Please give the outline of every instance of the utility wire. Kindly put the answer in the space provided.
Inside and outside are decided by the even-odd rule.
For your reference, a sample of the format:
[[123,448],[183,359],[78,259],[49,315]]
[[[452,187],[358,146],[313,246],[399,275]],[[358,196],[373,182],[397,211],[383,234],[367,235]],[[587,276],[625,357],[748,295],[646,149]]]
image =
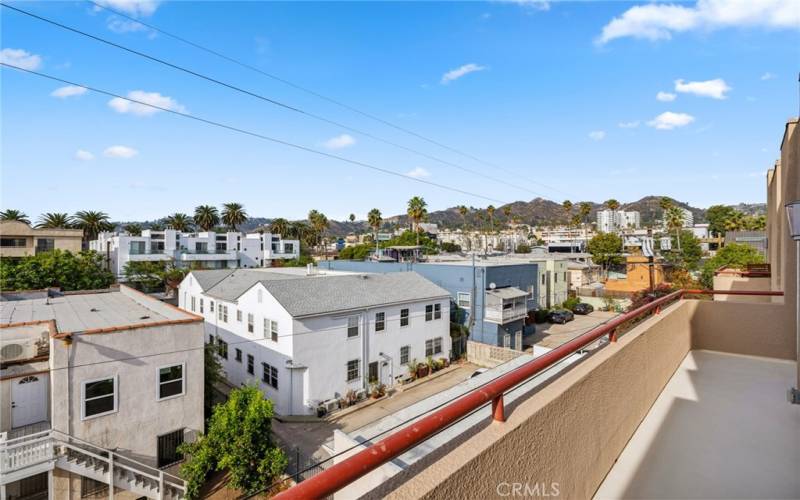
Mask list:
[[205,52],[293,88],[385,125],[477,162],[506,172],[543,187],[569,196],[569,194],[561,190],[532,179],[522,176],[517,172],[486,161],[473,155],[447,145],[389,121],[345,103],[339,100],[325,95],[300,85],[239,60],[148,23],[142,21],[117,10],[92,0],[86,0],[96,7],[146,27],[154,31]]
[[162,111],[210,125],[278,144],[314,154],[402,178],[469,196],[503,204],[507,202],[468,191],[401,173],[371,164],[287,141],[219,122],[127,97],[118,94],[53,76],[6,63],[0,62],[2,66],[18,70],[51,80],[86,89],[91,91]]
[[538,196],[544,196],[543,194],[518,185],[448,161],[383,138],[362,130],[282,102],[206,75],[137,50],[122,45],[22,9],[0,2],[2,6],[41,21],[130,53],[221,86],[316,120],[338,127],[388,145],[398,148],[461,170],[505,185],[513,188],[522,190]]

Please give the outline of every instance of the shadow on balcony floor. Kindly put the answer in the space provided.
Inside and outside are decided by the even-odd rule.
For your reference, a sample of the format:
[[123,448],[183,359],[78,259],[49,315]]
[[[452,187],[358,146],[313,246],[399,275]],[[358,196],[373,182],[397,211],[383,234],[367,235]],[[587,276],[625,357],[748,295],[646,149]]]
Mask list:
[[632,498],[774,498],[800,498],[800,406],[787,403],[786,390],[794,383],[795,362],[695,350],[689,353],[662,392],[596,493],[595,499]]

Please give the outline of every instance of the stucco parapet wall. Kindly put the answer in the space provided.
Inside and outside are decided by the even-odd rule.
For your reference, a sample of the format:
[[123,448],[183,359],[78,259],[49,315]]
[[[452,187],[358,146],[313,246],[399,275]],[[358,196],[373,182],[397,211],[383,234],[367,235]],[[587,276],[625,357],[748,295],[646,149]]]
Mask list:
[[[662,390],[689,351],[701,344],[717,342],[717,347],[743,350],[747,344],[757,356],[761,332],[768,327],[781,332],[775,336],[792,337],[790,330],[782,328],[783,320],[765,323],[765,317],[778,311],[779,306],[771,304],[748,304],[742,315],[749,314],[762,323],[761,328],[755,328],[753,323],[740,323],[743,316],[724,314],[743,305],[691,300],[682,300],[645,320],[615,342],[596,351],[533,395],[515,405],[507,405],[508,419],[503,423],[487,421],[485,426],[463,440],[450,442],[425,459],[387,481],[369,494],[368,498],[464,498],[473,499],[502,498],[496,487],[502,483],[547,484],[558,482],[561,498],[591,498]],[[788,342],[770,341],[772,352],[788,354]],[[736,333],[738,338],[729,345],[719,335],[724,331]],[[717,322],[716,330],[705,332],[709,322]],[[720,305],[722,314],[713,313],[712,309]]]

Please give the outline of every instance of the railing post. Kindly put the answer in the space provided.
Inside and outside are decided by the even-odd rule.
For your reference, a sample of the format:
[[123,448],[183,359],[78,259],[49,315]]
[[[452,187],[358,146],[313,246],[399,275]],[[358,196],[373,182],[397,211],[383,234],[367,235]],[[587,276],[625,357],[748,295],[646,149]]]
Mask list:
[[158,496],[158,500],[163,500],[164,498],[164,475],[163,471],[159,471],[159,485]]
[[492,410],[493,420],[500,422],[505,422],[506,419],[504,410],[504,406],[503,395],[501,394],[492,400]]
[[109,463],[108,476],[108,494],[109,500],[114,500],[114,454],[109,452],[109,458],[108,465]]
[[617,329],[615,328],[609,332],[609,342],[612,343],[616,343],[617,341]]

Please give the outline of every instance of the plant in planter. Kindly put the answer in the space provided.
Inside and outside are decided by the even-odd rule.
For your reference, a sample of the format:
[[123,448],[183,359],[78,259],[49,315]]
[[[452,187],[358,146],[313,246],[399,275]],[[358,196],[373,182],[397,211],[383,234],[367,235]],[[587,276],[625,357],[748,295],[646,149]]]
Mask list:
[[370,388],[370,395],[373,399],[377,399],[384,396],[386,393],[386,388],[384,384],[380,383],[373,383]]
[[428,364],[426,363],[419,363],[417,366],[417,373],[416,371],[417,378],[421,378],[427,376],[430,372],[430,368]]
[[450,363],[448,358],[439,358],[438,363],[439,361],[440,369],[441,369],[449,367],[449,365]]
[[408,372],[412,379],[413,379],[417,378],[417,373],[419,365],[415,359],[410,361],[407,365]]
[[347,406],[351,406],[357,402],[357,395],[355,390],[351,389],[350,389],[346,392],[345,397],[345,399],[347,403]]
[[430,355],[427,359],[427,365],[430,369],[430,373],[432,373],[438,370],[439,368],[438,364]]

